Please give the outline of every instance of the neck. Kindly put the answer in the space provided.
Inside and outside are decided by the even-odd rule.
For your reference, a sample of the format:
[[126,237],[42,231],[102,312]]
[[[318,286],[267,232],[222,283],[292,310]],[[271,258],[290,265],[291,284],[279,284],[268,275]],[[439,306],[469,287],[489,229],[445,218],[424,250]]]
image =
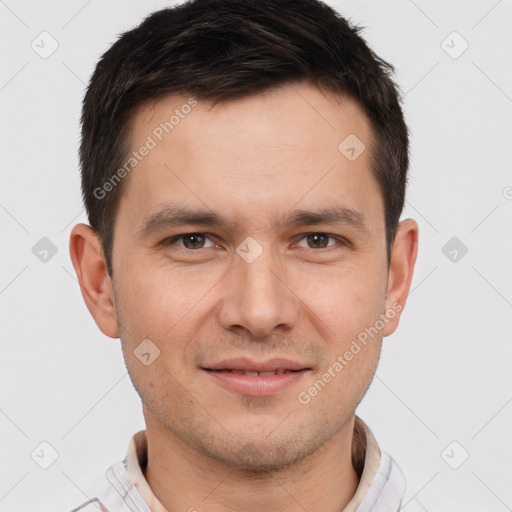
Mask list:
[[334,436],[317,451],[293,465],[279,470],[258,474],[232,466],[203,455],[157,423],[149,422],[146,431],[148,446],[148,460],[144,475],[152,491],[168,512],[196,511],[221,512],[231,511],[300,512],[318,510],[325,512],[341,512],[355,493],[360,478],[352,463],[352,443],[355,420],[354,416]]

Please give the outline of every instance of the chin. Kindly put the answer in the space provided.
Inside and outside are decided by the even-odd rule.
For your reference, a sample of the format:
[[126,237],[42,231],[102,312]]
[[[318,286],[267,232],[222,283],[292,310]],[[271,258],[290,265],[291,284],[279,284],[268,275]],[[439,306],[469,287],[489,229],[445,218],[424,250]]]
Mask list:
[[296,447],[293,451],[289,451],[280,447],[267,447],[262,443],[257,443],[249,442],[242,446],[240,450],[230,453],[224,452],[220,460],[230,466],[233,466],[249,474],[256,475],[260,474],[262,475],[277,471],[282,470],[295,464],[309,455],[304,450],[304,446],[299,453]]

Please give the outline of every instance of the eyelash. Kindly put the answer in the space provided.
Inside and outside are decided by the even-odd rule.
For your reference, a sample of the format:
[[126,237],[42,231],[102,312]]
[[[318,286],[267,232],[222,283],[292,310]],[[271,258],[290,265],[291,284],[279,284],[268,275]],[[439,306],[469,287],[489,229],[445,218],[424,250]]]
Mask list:
[[[208,235],[204,233],[195,232],[191,232],[167,238],[161,243],[166,246],[172,245],[179,240],[183,240],[185,237],[190,236],[198,235],[209,239]],[[310,232],[301,236],[299,242],[305,238],[311,235],[319,235],[326,236],[337,241],[342,245],[349,245],[348,241],[342,237],[336,236],[328,233],[320,232]],[[335,245],[328,246],[327,247],[317,248],[313,248],[307,247],[305,248],[314,251],[318,251],[321,249],[331,249]],[[204,248],[194,249],[189,249],[185,247],[181,247],[179,248],[189,252],[195,252],[200,250]]]

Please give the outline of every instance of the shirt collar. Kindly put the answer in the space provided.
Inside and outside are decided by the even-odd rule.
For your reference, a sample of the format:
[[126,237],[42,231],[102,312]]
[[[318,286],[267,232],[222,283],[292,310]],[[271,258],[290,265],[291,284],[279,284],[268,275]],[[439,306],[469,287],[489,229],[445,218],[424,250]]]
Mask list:
[[[358,486],[354,495],[342,512],[356,512],[371,486],[378,471],[381,459],[380,449],[370,429],[357,415],[355,421],[352,452],[353,463],[356,468],[364,458],[364,464]],[[131,438],[126,457],[126,468],[130,480],[152,512],[167,512],[163,506],[153,493],[143,473],[147,464],[147,440],[145,430],[141,430]]]
[[147,464],[147,439],[145,430],[141,430],[132,437],[128,449],[126,459],[126,469],[129,478],[133,485],[138,491],[152,512],[167,512],[163,506],[153,493],[145,478],[143,471]]
[[358,460],[364,459],[364,465],[358,486],[354,495],[342,512],[355,512],[367,494],[378,472],[381,460],[381,453],[376,440],[368,426],[356,415],[355,421],[352,456],[354,465],[356,465]]

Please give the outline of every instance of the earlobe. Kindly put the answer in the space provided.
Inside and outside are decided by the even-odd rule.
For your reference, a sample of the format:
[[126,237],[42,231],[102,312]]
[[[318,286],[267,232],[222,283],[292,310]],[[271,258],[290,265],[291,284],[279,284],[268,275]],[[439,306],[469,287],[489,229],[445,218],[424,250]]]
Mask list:
[[386,299],[386,312],[393,312],[393,317],[389,319],[383,331],[383,336],[388,336],[394,332],[398,327],[400,316],[405,306],[411,283],[418,250],[418,235],[419,231],[417,223],[412,219],[406,219],[399,224],[393,248],[389,267],[388,284]]
[[107,271],[105,258],[97,232],[90,226],[83,224],[78,224],[71,231],[69,247],[70,255],[80,286],[83,297],[88,309],[101,331],[106,335],[112,338],[118,338],[119,334],[114,303],[112,283]]

